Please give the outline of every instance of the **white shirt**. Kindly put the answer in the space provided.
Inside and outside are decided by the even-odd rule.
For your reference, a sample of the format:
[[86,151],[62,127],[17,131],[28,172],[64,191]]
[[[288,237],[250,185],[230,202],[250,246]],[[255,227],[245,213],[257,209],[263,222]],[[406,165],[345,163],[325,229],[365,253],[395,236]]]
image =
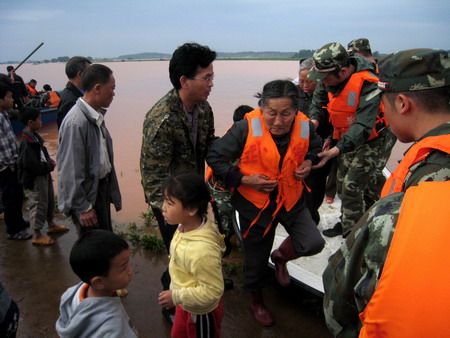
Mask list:
[[[99,127],[100,133],[100,139],[99,137],[100,145],[100,168],[99,175],[100,179],[104,178],[111,172],[112,168],[109,158],[108,153],[105,136],[103,134],[102,129],[102,124],[104,124],[104,119],[103,115],[99,113],[94,109],[85,101],[81,97],[80,99],[86,107],[91,117],[96,121],[96,125]],[[103,125],[103,126],[106,130],[106,125]]]

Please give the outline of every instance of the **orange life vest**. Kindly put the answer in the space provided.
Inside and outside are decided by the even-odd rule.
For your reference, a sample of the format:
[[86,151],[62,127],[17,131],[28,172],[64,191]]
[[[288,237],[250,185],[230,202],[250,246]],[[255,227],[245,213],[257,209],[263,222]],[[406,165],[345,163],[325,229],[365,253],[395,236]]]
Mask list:
[[450,247],[447,242],[450,237],[450,181],[423,182],[406,190],[397,224],[377,288],[365,309],[359,316],[363,325],[359,337],[450,337],[450,328],[449,324],[450,314],[450,270],[447,260],[450,255]]
[[[333,138],[339,140],[341,139],[342,135],[346,133],[351,125],[355,122],[355,114],[358,109],[361,91],[363,85],[365,81],[378,82],[378,77],[368,71],[361,71],[353,74],[340,93],[336,96],[331,93],[328,93],[329,102],[326,108],[328,110],[330,117],[330,121],[333,126]],[[377,118],[376,125],[382,123],[386,126],[386,122],[384,118],[384,105],[380,102],[380,109]],[[378,132],[375,125],[369,138],[370,140],[378,136]]]
[[37,93],[36,89],[32,87],[28,84],[26,84],[26,86],[31,95],[36,96],[37,94]]
[[[241,173],[245,175],[261,174],[266,176],[271,180],[278,180],[278,186],[277,207],[271,218],[274,218],[283,205],[288,212],[297,203],[302,194],[304,183],[295,179],[294,172],[304,160],[309,148],[309,143],[310,131],[309,120],[303,113],[298,112],[296,116],[291,129],[289,145],[280,170],[280,161],[281,157],[270,132],[265,126],[263,115],[261,109],[257,109],[244,115],[248,122],[249,130],[247,140],[238,166]],[[251,227],[255,224],[262,212],[270,203],[270,194],[261,192],[247,186],[241,184],[237,189],[241,195],[256,206],[260,211],[258,216],[253,221],[244,235],[246,237]],[[264,235],[270,230],[271,223],[265,231]]]
[[54,91],[50,91],[49,93],[48,91],[49,96],[50,108],[54,108],[58,107],[59,103],[60,103],[60,99],[59,95],[55,92]]
[[450,134],[445,135],[433,136],[427,137],[413,145],[408,151],[402,161],[388,179],[383,187],[381,194],[381,198],[393,193],[403,191],[404,182],[410,171],[409,170],[411,166],[421,161],[425,160],[430,153],[435,150],[439,150],[450,154]]

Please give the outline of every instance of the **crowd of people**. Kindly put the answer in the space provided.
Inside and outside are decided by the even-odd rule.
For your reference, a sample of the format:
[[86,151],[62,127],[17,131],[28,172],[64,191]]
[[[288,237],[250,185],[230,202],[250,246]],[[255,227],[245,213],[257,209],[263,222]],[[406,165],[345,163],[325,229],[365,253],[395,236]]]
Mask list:
[[[172,323],[172,337],[219,337],[224,311],[222,297],[229,281],[223,278],[221,261],[226,249],[225,238],[232,233],[230,223],[238,220],[244,255],[243,274],[244,289],[250,294],[250,309],[256,321],[263,326],[273,325],[276,320],[264,303],[263,290],[267,282],[266,270],[269,256],[275,266],[275,278],[283,287],[291,284],[286,262],[305,256],[315,255],[323,249],[326,241],[317,228],[320,218],[319,207],[323,202],[332,203],[336,193],[342,201],[341,221],[323,232],[325,237],[343,236],[343,245],[331,258],[323,276],[325,320],[333,336],[447,336],[450,332],[445,320],[450,315],[449,272],[439,264],[447,251],[450,187],[450,59],[447,51],[427,49],[415,49],[393,53],[378,61],[372,58],[369,40],[361,38],[352,41],[345,47],[337,42],[328,43],[316,51],[311,59],[301,60],[298,81],[276,80],[266,83],[258,95],[258,108],[242,106],[235,112],[234,122],[222,138],[215,135],[213,111],[207,100],[214,84],[214,50],[196,43],[186,43],[175,50],[169,64],[169,76],[173,88],[149,110],[144,120],[140,166],[145,199],[155,216],[170,259],[169,266],[161,277],[162,290],[158,297],[164,317]],[[110,207],[121,209],[121,196],[114,165],[113,143],[105,123],[105,114],[115,95],[115,78],[111,68],[74,56],[66,63],[67,86],[61,94],[58,106],[58,208],[72,219],[79,236],[71,251],[70,265],[81,281],[63,294],[56,328],[60,337],[100,336],[133,337],[138,335],[120,301],[132,276],[128,243],[113,232]],[[25,127],[20,147],[10,127],[6,111],[12,108],[17,94],[11,85],[19,81],[11,71],[8,84],[0,84],[0,180],[7,233],[12,240],[32,240],[35,245],[53,245],[55,240],[40,233],[47,221],[47,233],[66,232],[69,228],[53,223],[53,188],[50,174],[57,164],[50,158],[38,131],[41,125],[39,109],[23,106],[19,116]],[[2,306],[0,332],[13,336],[17,328],[18,308],[0,284],[0,292],[7,306]],[[397,137],[400,142],[415,142],[387,181],[382,173]],[[277,249],[271,252],[276,229],[281,224],[289,234]],[[30,223],[22,216],[23,188],[30,190]],[[34,229],[34,237],[24,230],[30,226]],[[32,93],[36,83],[30,82],[28,91]],[[215,218],[207,210],[211,203]]]

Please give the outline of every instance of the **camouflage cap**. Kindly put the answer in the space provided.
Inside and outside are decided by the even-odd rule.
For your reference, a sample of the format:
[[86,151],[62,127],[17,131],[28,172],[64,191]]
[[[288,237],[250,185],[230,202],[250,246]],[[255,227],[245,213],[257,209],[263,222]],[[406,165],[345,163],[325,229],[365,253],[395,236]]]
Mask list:
[[425,90],[448,86],[450,85],[450,62],[449,53],[443,50],[431,49],[412,49],[393,53],[383,58],[379,62],[379,79],[378,86],[380,91],[388,91],[393,92],[408,91]]
[[325,45],[319,49],[313,54],[313,58],[315,65],[308,74],[308,78],[313,81],[319,81],[323,79],[331,72],[338,70],[343,67],[347,65],[349,56],[347,51],[341,44],[337,42],[333,42]]
[[347,48],[349,53],[354,52],[358,52],[367,51],[371,53],[371,49],[369,41],[367,38],[357,38],[359,39],[355,39],[348,43],[348,44]]

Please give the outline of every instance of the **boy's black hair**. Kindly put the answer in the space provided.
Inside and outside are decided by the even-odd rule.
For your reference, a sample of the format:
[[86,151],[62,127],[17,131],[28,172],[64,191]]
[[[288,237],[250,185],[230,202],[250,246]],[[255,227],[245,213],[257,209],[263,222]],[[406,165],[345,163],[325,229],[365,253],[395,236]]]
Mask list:
[[110,231],[99,229],[95,229],[83,233],[73,245],[70,255],[70,264],[73,271],[83,282],[90,284],[92,278],[99,276],[107,276],[113,259],[118,255],[129,248],[128,244],[124,239]]
[[113,72],[110,68],[104,65],[100,64],[94,64],[94,65],[87,67],[83,72],[81,76],[81,85],[85,92],[89,92],[94,88],[96,84],[100,84],[105,85],[110,79],[110,77]]
[[12,93],[12,91],[11,87],[5,84],[0,82],[0,99],[4,99],[5,98],[7,93],[10,92]]
[[233,116],[233,122],[237,122],[243,119],[245,115],[246,114],[254,110],[254,108],[250,106],[246,105],[241,105],[235,109]]
[[181,201],[184,208],[189,209],[198,209],[198,214],[202,216],[206,214],[208,205],[211,199],[210,193],[206,183],[202,177],[195,173],[185,173],[169,177],[163,184],[162,188],[163,194],[169,198],[173,197]]
[[188,78],[194,78],[199,68],[206,68],[216,59],[216,52],[209,49],[209,47],[200,45],[196,43],[186,43],[183,45],[178,47],[173,54],[169,64],[169,74],[170,80],[175,89],[178,90],[181,88],[180,77],[184,76]]
[[36,121],[37,117],[38,118],[41,113],[40,113],[39,109],[38,109],[34,107],[25,106],[19,111],[19,115],[18,117],[20,122],[25,126],[27,125],[28,121],[33,120],[31,121]]

